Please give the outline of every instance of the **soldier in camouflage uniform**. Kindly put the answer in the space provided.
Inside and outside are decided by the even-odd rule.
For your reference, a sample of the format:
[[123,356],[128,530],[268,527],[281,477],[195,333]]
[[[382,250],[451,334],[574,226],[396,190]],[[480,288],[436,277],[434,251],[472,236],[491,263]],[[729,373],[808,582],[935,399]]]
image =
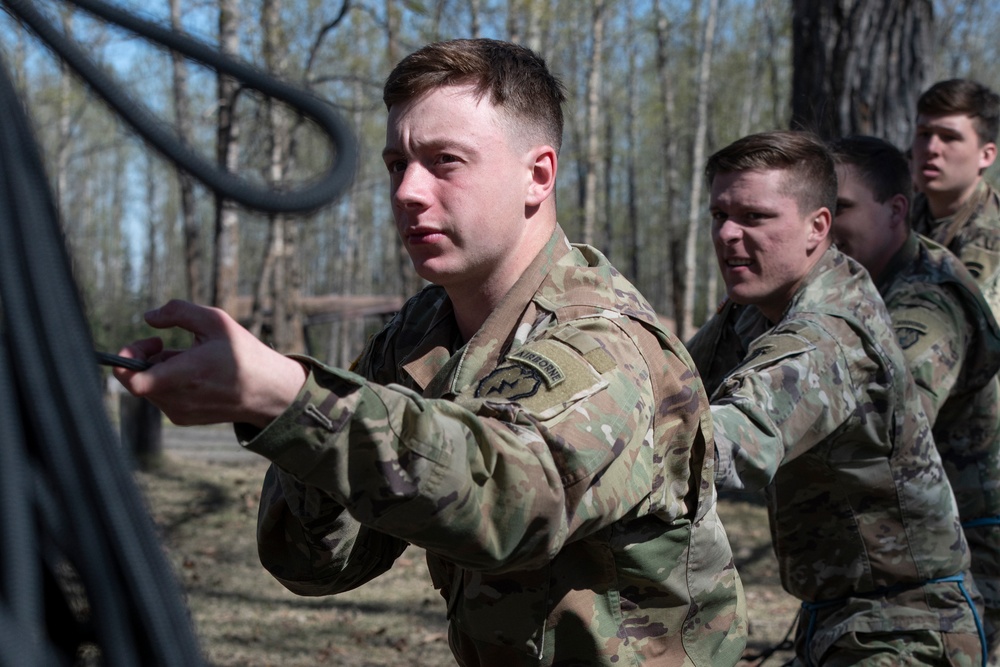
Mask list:
[[763,489],[783,587],[803,602],[795,642],[798,665],[979,665],[982,653],[975,606],[982,603],[973,582],[965,576],[970,562],[955,503],[916,390],[883,303],[864,268],[832,247],[828,234],[837,192],[835,167],[824,145],[811,135],[798,132],[773,132],[745,137],[710,157],[706,170],[711,189],[712,238],[730,299],[690,342],[689,349],[709,389],[717,446],[717,482],[721,488]]
[[[264,485],[257,528],[262,563],[288,588],[303,595],[332,594],[356,587],[388,570],[409,543],[424,547],[433,581],[447,601],[450,646],[462,665],[734,665],[742,655],[747,633],[745,598],[716,509],[711,418],[705,391],[682,344],[659,325],[649,304],[594,248],[570,245],[557,223],[553,193],[562,127],[562,88],[538,57],[523,47],[491,40],[460,40],[430,45],[405,58],[387,80],[384,97],[389,113],[384,155],[398,230],[418,273],[430,282],[366,347],[353,371],[330,368],[308,358],[276,356],[219,312],[175,302],[148,317],[153,326],[180,326],[196,331],[201,345],[160,362],[147,372],[118,374],[132,391],[153,398],[174,421],[243,421],[236,431],[247,448],[272,460]],[[190,369],[214,362],[221,374],[267,395],[262,399],[245,388],[224,400],[176,392]],[[143,357],[158,354],[161,343],[140,340],[123,353]],[[272,390],[279,376],[296,378],[291,392]],[[200,353],[207,345],[217,346],[211,360]]]
[[838,200],[832,235],[838,248],[861,263],[870,273],[886,303],[899,341],[933,428],[933,435],[954,492],[972,557],[971,571],[985,602],[984,615],[991,663],[1000,661],[1000,474],[1000,379],[1000,330],[973,277],[950,251],[910,231],[907,219],[911,187],[909,167],[903,154],[891,144],[874,137],[850,137],[833,142],[831,149],[838,168]]
[[994,162],[997,152],[996,142],[1000,120],[1000,96],[978,82],[962,79],[953,79],[937,83],[922,94],[917,103],[917,122],[912,147],[912,177],[919,193],[914,200],[911,215],[911,225],[914,230],[947,248],[960,258],[978,282],[996,317],[1000,317],[1000,194],[985,181],[982,174]]

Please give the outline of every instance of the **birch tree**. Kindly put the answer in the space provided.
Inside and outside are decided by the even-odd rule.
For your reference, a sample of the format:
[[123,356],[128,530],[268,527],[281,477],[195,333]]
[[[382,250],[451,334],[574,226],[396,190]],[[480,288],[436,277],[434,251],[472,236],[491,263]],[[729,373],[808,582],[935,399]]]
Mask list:
[[699,265],[697,254],[697,246],[701,228],[700,221],[703,215],[704,205],[702,198],[703,170],[708,122],[708,101],[712,55],[719,0],[709,0],[701,40],[701,55],[696,78],[697,98],[695,114],[695,134],[692,155],[692,172],[689,211],[685,248],[685,278],[683,286],[684,305],[678,324],[678,336],[685,341],[694,331],[694,315],[696,295],[696,278]]
[[600,147],[600,111],[602,72],[602,57],[606,0],[594,0],[592,7],[591,22],[592,33],[591,40],[592,48],[587,73],[586,96],[587,102],[586,143],[586,155],[584,163],[583,243],[594,244],[597,206],[597,169]]
[[[235,310],[235,302],[238,295],[240,238],[239,233],[239,215],[234,203],[216,195],[215,202],[215,239],[213,261],[213,281],[212,304],[232,314]],[[240,125],[235,109],[238,91],[238,83],[230,77],[220,73],[217,79],[217,160],[227,169],[234,172],[238,169],[240,150]],[[218,22],[220,51],[236,58],[240,49],[239,30],[239,0],[219,0],[219,15]]]
[[[193,179],[186,172],[178,171],[177,178],[184,243],[184,263],[188,300],[198,303],[207,303],[207,293],[204,276],[204,258],[201,228],[196,216],[196,209]],[[176,132],[181,141],[188,144],[193,144],[193,134],[187,64],[180,54],[171,52],[174,113]],[[172,27],[176,30],[181,30],[181,0],[170,0],[170,18]]]
[[626,40],[627,44],[627,65],[625,86],[626,98],[625,132],[627,139],[625,166],[626,184],[626,224],[628,244],[626,275],[638,285],[640,272],[639,258],[642,252],[638,211],[637,154],[639,141],[637,123],[640,94],[637,78],[637,41],[629,37],[635,33],[635,0],[629,0],[627,7]]
[[[260,273],[257,277],[249,328],[256,336],[261,336],[266,322],[271,325],[270,339],[276,350],[284,352],[304,353],[301,302],[294,259],[297,243],[296,222],[284,215],[275,213],[268,216],[268,240]],[[281,106],[273,98],[266,102],[266,123],[269,147],[268,156],[268,181],[274,187],[280,187],[285,180],[290,167],[289,134],[289,121]],[[263,53],[265,66],[270,73],[279,78],[286,76],[287,66],[286,44],[281,23],[282,0],[263,0],[261,15],[261,28],[263,35]]]
[[672,77],[676,69],[672,64],[669,44],[671,25],[669,19],[661,6],[660,0],[654,0],[653,8],[656,42],[656,68],[659,85],[660,102],[663,110],[661,116],[661,135],[663,162],[663,195],[662,218],[659,222],[664,237],[661,250],[664,254],[664,270],[659,272],[663,289],[671,304],[671,314],[676,319],[683,309],[682,292],[679,287],[682,283],[682,257],[680,251],[679,236],[675,219],[675,209],[679,190],[678,145],[674,120],[675,116],[675,90]]

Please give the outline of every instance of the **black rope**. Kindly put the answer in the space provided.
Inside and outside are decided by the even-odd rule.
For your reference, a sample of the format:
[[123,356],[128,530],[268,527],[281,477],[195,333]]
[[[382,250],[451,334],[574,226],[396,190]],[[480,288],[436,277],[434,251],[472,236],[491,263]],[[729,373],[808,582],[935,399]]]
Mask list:
[[[76,663],[82,651],[97,650],[100,665],[189,667],[204,664],[179,587],[107,415],[90,334],[73,277],[56,210],[36,142],[4,62],[0,59],[0,268],[0,665],[63,665]],[[144,109],[123,95],[69,42],[34,9],[32,1],[0,0],[81,74],[158,149],[225,196],[267,212],[308,210],[331,200],[346,188],[356,156],[353,141],[327,104],[200,47],[193,40],[130,17],[102,2],[66,0],[246,81],[248,85],[300,108],[329,132],[337,161],[319,182],[298,192],[275,192],[256,187],[209,164],[175,139]],[[99,353],[100,363],[120,363],[120,358]]]
[[332,202],[346,190],[354,175],[357,153],[353,136],[345,123],[330,104],[310,93],[273,77],[244,62],[234,60],[210,46],[172,29],[143,19],[99,0],[61,0],[65,3],[75,5],[110,23],[115,24],[241,81],[245,86],[286,103],[314,121],[329,137],[336,156],[325,173],[315,182],[300,190],[282,191],[248,181],[221,168],[178,139],[174,131],[138,100],[126,94],[103,69],[94,63],[80,47],[49,22],[37,8],[37,0],[2,0],[3,4],[79,74],[105,101],[111,108],[132,125],[136,132],[169,159],[223,197],[266,213],[298,213],[311,211]]

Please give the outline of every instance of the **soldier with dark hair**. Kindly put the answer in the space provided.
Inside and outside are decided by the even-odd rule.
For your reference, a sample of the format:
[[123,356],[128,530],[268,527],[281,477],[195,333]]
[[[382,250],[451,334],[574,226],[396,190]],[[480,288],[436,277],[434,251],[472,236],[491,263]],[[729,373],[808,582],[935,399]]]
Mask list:
[[747,641],[745,600],[715,503],[712,427],[706,393],[682,344],[661,326],[647,301],[594,248],[570,244],[557,222],[554,192],[562,127],[562,87],[534,52],[509,43],[482,39],[434,43],[405,58],[387,79],[384,94],[388,117],[384,156],[397,230],[418,274],[432,284],[412,298],[388,326],[368,343],[352,372],[273,352],[219,311],[173,302],[146,317],[154,327],[180,326],[196,333],[196,346],[182,352],[164,352],[159,338],[136,342],[122,353],[158,362],[146,372],[115,371],[127,388],[154,401],[177,423],[235,421],[242,445],[273,461],[265,480],[257,527],[261,561],[287,588],[304,595],[333,594],[356,587],[388,570],[409,543],[424,547],[433,581],[447,602],[451,648],[462,665],[734,665]]
[[998,128],[1000,124],[1000,95],[978,82],[965,79],[952,79],[936,83],[918,99],[916,128],[911,148],[913,181],[920,194],[915,197],[911,214],[911,224],[914,230],[947,248],[959,257],[979,283],[995,317],[1000,315],[1000,194],[983,179],[984,171],[996,160]]
[[707,162],[713,241],[729,300],[688,345],[710,393],[717,448],[717,482],[721,488],[764,489],[783,587],[803,602],[795,639],[797,664],[827,666],[932,664],[975,665],[982,656],[976,609],[981,600],[967,572],[970,562],[954,499],[917,393],[882,301],[864,268],[831,246],[829,233],[838,191],[834,162],[822,141],[803,132],[768,132],[743,138],[713,155]]
[[832,142],[831,149],[838,168],[839,195],[832,233],[836,246],[867,268],[887,306],[898,339],[923,400],[947,474],[954,491],[972,559],[971,571],[985,602],[985,627],[992,662],[1000,658],[1000,491],[1000,337],[1000,328],[974,279],[954,255],[937,244],[910,231],[907,221],[910,192],[910,171],[904,155],[889,143],[875,137],[855,136]]

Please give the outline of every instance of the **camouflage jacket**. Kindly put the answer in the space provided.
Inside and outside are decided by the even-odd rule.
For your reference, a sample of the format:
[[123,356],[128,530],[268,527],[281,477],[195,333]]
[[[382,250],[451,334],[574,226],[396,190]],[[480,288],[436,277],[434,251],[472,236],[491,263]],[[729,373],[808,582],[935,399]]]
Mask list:
[[715,387],[710,387],[718,457],[717,481],[721,486],[763,488],[783,587],[792,595],[814,606],[807,652],[816,659],[843,633],[918,630],[976,632],[975,620],[956,583],[933,580],[965,573],[969,566],[968,548],[959,524],[956,506],[914,384],[892,330],[884,305],[864,268],[832,247],[810,272],[777,325],[767,321],[756,308],[728,305],[688,343],[693,358]]
[[959,257],[979,284],[996,317],[1000,317],[1000,194],[983,179],[966,204],[954,215],[939,219],[933,219],[926,198],[918,194],[914,199],[911,223],[913,230],[947,248]]
[[713,481],[712,428],[706,393],[683,346],[659,325],[649,304],[593,248],[570,245],[560,229],[476,334],[463,346],[446,292],[432,285],[411,299],[393,321],[367,344],[354,373],[312,363],[312,373],[294,405],[246,446],[274,462],[265,480],[258,525],[259,552],[264,566],[292,592],[319,596],[351,589],[384,572],[410,543],[425,548],[432,578],[447,602],[452,650],[463,665],[652,664],[668,655],[675,665],[733,665],[747,641],[745,600],[725,531],[718,519]]
[[911,234],[906,244],[894,256],[879,277],[877,285],[892,318],[896,334],[922,398],[944,466],[954,492],[972,556],[972,572],[989,607],[1000,607],[1000,526],[988,520],[1000,518],[1000,382],[996,376],[1000,368],[1000,330],[973,277],[953,254],[932,241]]

